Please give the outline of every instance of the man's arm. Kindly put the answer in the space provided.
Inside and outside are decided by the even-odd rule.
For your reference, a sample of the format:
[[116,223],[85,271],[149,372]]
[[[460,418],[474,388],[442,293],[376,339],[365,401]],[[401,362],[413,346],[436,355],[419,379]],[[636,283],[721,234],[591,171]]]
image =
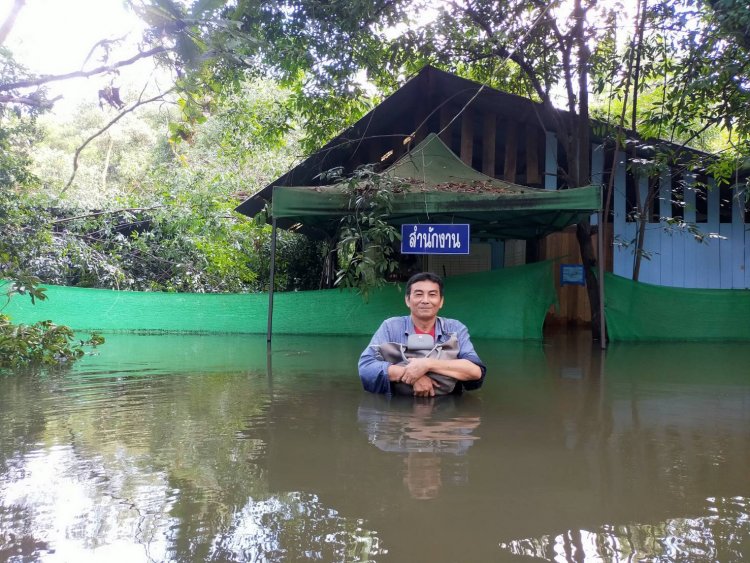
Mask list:
[[406,383],[412,384],[427,373],[432,372],[451,377],[461,382],[465,389],[476,389],[481,387],[486,372],[486,368],[474,349],[469,337],[468,329],[461,323],[457,321],[452,321],[451,331],[455,331],[458,341],[459,348],[458,359],[442,360],[427,358],[411,359],[402,380]]
[[365,390],[375,393],[390,393],[390,382],[399,381],[404,372],[404,367],[385,361],[379,351],[378,345],[394,340],[389,333],[387,321],[384,321],[371,339],[370,343],[361,355],[358,365],[359,374]]
[[412,385],[419,379],[429,372],[432,372],[451,377],[459,381],[472,381],[479,380],[482,376],[482,370],[480,366],[467,359],[442,360],[427,358],[419,358],[415,359],[410,359],[405,368],[401,381]]

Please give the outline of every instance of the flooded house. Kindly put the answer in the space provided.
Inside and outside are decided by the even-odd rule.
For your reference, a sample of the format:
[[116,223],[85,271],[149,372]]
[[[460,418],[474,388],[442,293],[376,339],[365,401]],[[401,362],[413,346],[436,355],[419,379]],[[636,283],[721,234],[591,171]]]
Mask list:
[[[633,279],[637,268],[639,282],[673,288],[740,289],[750,288],[750,245],[745,244],[747,205],[740,184],[718,186],[701,170],[693,168],[694,157],[708,155],[670,144],[675,156],[670,166],[662,167],[658,174],[646,174],[643,163],[653,157],[653,147],[641,142],[634,150],[616,151],[607,127],[592,120],[590,186],[574,189],[566,183],[567,161],[553,121],[565,112],[554,115],[539,104],[427,66],[351,127],[275,181],[240,204],[237,211],[253,216],[269,204],[280,228],[292,228],[312,236],[333,236],[343,201],[322,203],[327,170],[338,169],[349,175],[365,164],[417,178],[454,193],[442,207],[401,209],[393,218],[394,223],[471,223],[471,252],[464,256],[430,254],[419,257],[419,267],[451,277],[464,274],[508,270],[515,266],[550,261],[557,304],[547,310],[545,325],[586,325],[592,317],[581,275],[581,261],[574,223],[586,217],[596,226],[602,209],[607,215],[603,232],[603,262],[609,279]],[[523,202],[500,195],[490,204],[481,190],[465,189],[485,183],[529,195]],[[456,160],[449,165],[444,149]],[[529,202],[534,197],[545,203]]]

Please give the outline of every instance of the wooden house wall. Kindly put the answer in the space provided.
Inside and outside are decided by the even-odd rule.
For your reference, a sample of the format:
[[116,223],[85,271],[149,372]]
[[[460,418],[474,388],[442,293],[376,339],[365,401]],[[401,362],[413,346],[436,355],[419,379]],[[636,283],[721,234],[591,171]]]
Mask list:
[[[642,260],[639,281],[670,287],[740,289],[750,289],[750,238],[747,233],[748,215],[744,195],[729,187],[717,188],[710,180],[701,182],[691,175],[678,175],[673,172],[663,174],[659,181],[659,195],[654,212],[649,218],[644,237],[644,250],[651,258]],[[627,187],[621,178],[620,187],[613,193],[615,234],[619,237],[614,249],[614,274],[633,279],[634,252],[632,242],[635,238],[638,224],[628,215],[634,204]],[[639,189],[643,199],[647,189],[646,180],[630,177],[630,184]],[[696,230],[692,232],[686,228],[668,224],[666,217],[678,217]],[[621,171],[620,176],[631,175],[630,171]]]

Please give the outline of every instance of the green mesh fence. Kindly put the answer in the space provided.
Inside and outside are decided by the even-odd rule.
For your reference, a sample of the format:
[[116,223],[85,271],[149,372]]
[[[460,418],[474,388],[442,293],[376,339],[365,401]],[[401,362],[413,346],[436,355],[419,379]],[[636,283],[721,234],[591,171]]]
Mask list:
[[605,282],[606,319],[609,339],[613,341],[648,341],[671,340],[675,341],[700,340],[750,340],[750,290],[693,289],[665,287],[636,282],[611,274],[606,274]]
[[[95,330],[106,332],[225,333],[265,334],[267,329],[268,294],[201,294],[138,292],[47,286],[48,300],[32,305],[27,297],[16,296],[3,311],[16,323],[30,323],[48,319],[80,331]],[[445,305],[440,315],[461,319],[475,337],[522,339],[541,339],[543,322],[548,309],[556,300],[551,262],[541,263],[447,278],[445,282]],[[276,293],[274,297],[273,334],[357,335],[372,334],[385,317],[408,314],[403,298],[403,283],[401,287],[390,285],[374,293],[367,303],[353,291],[334,290]]]

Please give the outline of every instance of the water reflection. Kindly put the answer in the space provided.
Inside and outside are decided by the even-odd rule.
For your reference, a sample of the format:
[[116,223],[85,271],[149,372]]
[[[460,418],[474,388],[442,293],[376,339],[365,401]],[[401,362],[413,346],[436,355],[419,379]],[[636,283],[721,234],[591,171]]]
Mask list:
[[337,511],[328,507],[315,495],[297,492],[260,499],[249,498],[246,504],[232,515],[227,531],[216,538],[210,552],[209,560],[240,561],[296,561],[309,560],[334,561],[366,561],[382,552],[377,535],[361,527],[362,521],[354,521],[341,517]]
[[[279,389],[275,396],[267,373],[266,343],[233,338],[204,340],[200,337],[139,337],[116,334],[98,356],[85,358],[71,373],[0,374],[0,561],[153,561],[252,560],[275,561],[300,560],[317,553],[322,560],[367,560],[380,549],[377,536],[359,519],[341,515],[313,494],[296,488],[269,490],[268,459],[272,437],[256,430],[272,418],[274,401],[319,403],[308,396],[337,383],[329,375],[325,384],[311,376],[334,361],[331,342],[326,349],[311,341],[279,345],[274,361]],[[311,350],[321,351],[326,357],[317,359]],[[353,380],[351,390],[360,391]]]
[[704,516],[689,518],[675,518],[652,524],[603,525],[591,530],[568,530],[555,536],[544,536],[501,543],[499,547],[513,554],[562,563],[585,561],[627,562],[636,561],[689,561],[693,562],[736,561],[744,560],[748,550],[748,538],[750,534],[750,522],[748,500],[743,497],[708,499]]
[[[447,455],[464,456],[469,448],[478,438],[473,432],[480,424],[479,408],[480,402],[476,397],[466,395],[456,396],[452,395],[436,398],[412,399],[408,397],[387,397],[372,395],[363,395],[358,410],[358,420],[370,443],[383,451],[403,454],[403,481],[410,495],[416,499],[431,499],[438,495],[443,484],[443,460]],[[453,482],[467,482],[467,460],[461,457],[454,457],[450,465]]]

